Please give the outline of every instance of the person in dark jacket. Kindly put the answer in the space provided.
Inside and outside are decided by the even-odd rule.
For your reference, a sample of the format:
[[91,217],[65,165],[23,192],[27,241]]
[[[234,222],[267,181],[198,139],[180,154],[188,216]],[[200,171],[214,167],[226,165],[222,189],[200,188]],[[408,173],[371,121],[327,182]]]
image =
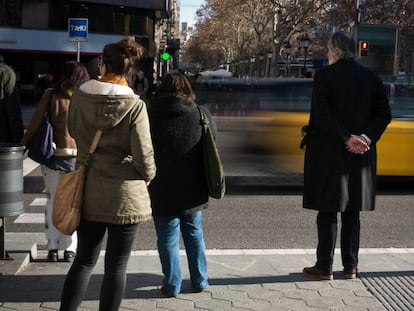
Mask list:
[[19,143],[19,142],[23,135],[23,123],[22,119],[20,98],[16,82],[16,75],[13,69],[4,62],[4,58],[0,54],[0,142],[5,143]]
[[346,32],[335,32],[328,41],[328,54],[329,66],[320,69],[315,73],[311,110],[307,135],[304,165],[304,183],[303,208],[318,210],[317,221],[318,242],[316,264],[303,270],[303,274],[324,280],[334,279],[332,270],[337,231],[337,212],[341,213],[341,235],[340,244],[344,278],[355,278],[357,273],[360,232],[360,211],[373,211],[375,206],[376,182],[376,144],[391,120],[391,111],[384,87],[378,76],[355,61],[355,45],[353,40]]
[[[152,138],[157,169],[157,174],[149,188],[153,218],[157,235],[157,244],[164,278],[161,290],[167,297],[173,297],[180,293],[182,280],[179,250],[179,237],[180,229],[183,238],[188,260],[192,289],[198,292],[208,287],[207,266],[202,226],[202,209],[206,208],[209,196],[203,166],[203,156],[202,152],[200,114],[195,103],[195,95],[187,78],[179,72],[172,72],[165,76],[159,87],[159,95],[151,99],[149,106],[149,113]],[[207,110],[205,111],[210,121],[210,126],[216,134],[216,125]]]
[[149,82],[147,78],[145,76],[144,71],[140,69],[138,70],[134,68],[133,68],[130,73],[127,80],[130,86],[134,91],[135,94],[139,95],[142,100],[146,101],[149,88]]

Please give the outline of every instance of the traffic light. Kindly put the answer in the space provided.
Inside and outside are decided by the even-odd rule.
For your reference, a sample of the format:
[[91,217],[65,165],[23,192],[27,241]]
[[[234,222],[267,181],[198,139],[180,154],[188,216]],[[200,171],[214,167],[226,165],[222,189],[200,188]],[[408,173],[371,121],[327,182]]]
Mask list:
[[162,52],[160,56],[162,60],[166,61],[170,59],[171,58],[171,54],[169,52],[165,51],[163,52]]
[[359,41],[359,57],[368,56],[369,46],[369,45],[368,41]]
[[167,44],[166,51],[172,55],[174,55],[180,48],[180,40],[178,39],[174,39],[172,38],[167,40]]
[[167,61],[171,59],[180,48],[180,40],[178,39],[168,39],[167,42],[167,44],[164,51],[162,53],[161,51],[160,57],[163,61]]

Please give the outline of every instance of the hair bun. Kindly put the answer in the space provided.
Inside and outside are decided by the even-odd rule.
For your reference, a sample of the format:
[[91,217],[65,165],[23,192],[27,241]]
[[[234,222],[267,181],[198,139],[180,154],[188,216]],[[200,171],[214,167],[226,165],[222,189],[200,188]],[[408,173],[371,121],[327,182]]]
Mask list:
[[137,58],[141,58],[144,52],[144,48],[134,40],[128,37],[123,39],[119,42],[122,47],[125,51],[125,53],[129,55],[129,57]]
[[144,48],[138,43],[133,39],[129,37],[125,37],[125,38],[115,43],[111,43],[106,45],[103,50],[102,57],[103,62],[106,66],[106,72],[109,73],[121,74],[123,75],[127,74],[136,61],[140,59],[144,53]]

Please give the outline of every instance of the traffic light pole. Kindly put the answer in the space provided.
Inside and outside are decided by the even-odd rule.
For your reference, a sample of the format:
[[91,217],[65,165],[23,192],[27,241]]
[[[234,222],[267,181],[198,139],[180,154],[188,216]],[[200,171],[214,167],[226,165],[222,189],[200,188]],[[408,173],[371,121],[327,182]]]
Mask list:
[[272,44],[272,53],[271,68],[269,74],[269,76],[273,77],[277,75],[277,64],[280,44],[279,39],[279,35],[281,20],[282,11],[279,9],[275,8],[275,12],[273,12],[273,23]]
[[354,19],[353,37],[354,36],[355,45],[358,46],[358,26],[360,22],[360,0],[356,0],[355,14]]

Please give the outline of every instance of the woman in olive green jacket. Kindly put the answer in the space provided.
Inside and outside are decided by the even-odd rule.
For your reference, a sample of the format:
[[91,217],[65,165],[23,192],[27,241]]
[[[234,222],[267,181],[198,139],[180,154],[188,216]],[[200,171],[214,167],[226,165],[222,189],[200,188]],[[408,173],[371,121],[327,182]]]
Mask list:
[[99,310],[118,310],[125,290],[127,265],[138,224],[151,218],[150,201],[147,186],[155,175],[155,166],[146,105],[127,84],[126,76],[134,61],[142,55],[142,47],[132,40],[124,39],[117,43],[109,44],[104,47],[100,68],[102,76],[100,80],[91,80],[81,85],[72,96],[68,119],[69,132],[76,141],[78,149],[77,164],[85,164],[91,142],[97,130],[102,130],[103,134],[95,151],[90,158],[88,164],[81,223],[78,229],[79,244],[77,254],[66,278],[62,295],[60,310],[77,310],[86,291],[91,272],[97,262],[105,233],[107,237],[105,260],[105,272],[101,289]]

